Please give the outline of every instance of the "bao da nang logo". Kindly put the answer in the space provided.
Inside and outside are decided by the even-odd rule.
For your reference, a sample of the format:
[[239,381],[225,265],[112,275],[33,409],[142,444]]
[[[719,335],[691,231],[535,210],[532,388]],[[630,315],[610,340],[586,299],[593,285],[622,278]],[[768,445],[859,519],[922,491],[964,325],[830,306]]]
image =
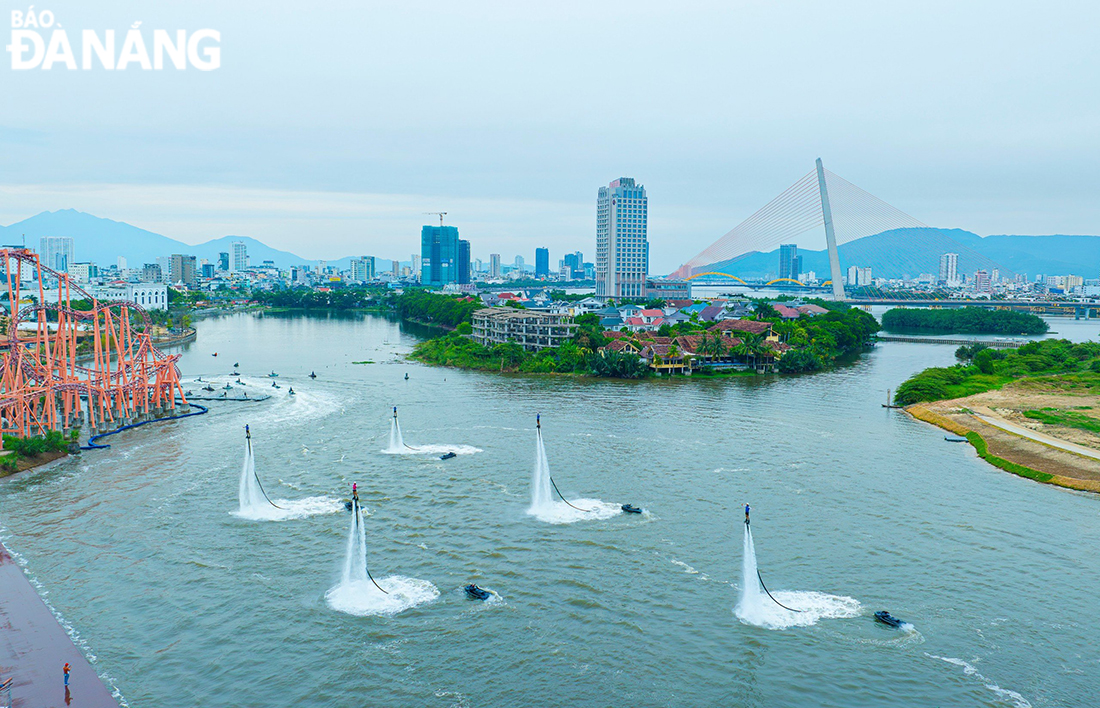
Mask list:
[[142,30],[140,21],[133,23],[128,30],[74,30],[72,39],[50,10],[35,11],[33,4],[27,11],[13,10],[11,14],[11,42],[5,47],[11,55],[11,70],[53,69],[86,70],[98,69],[120,71],[131,67],[143,70],[162,70],[167,67],[183,70],[190,66],[201,71],[215,70],[221,67],[220,31],[203,28],[189,34],[184,30]]

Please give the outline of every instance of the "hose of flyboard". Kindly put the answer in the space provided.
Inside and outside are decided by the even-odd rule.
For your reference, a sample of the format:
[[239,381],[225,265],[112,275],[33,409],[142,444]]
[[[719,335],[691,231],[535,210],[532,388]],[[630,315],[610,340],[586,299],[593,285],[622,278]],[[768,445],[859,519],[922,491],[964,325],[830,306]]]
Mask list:
[[[370,573],[368,566],[364,562],[364,568],[369,578],[376,587],[385,594],[390,594],[380,586]],[[355,501],[353,511],[355,515],[355,522],[357,526],[360,522],[360,510],[358,501]]]
[[[583,513],[591,513],[591,510],[587,510],[577,507],[568,501],[562,494],[558,488],[551,475],[547,475],[555,491],[564,503],[568,506]],[[541,442],[541,427],[540,418],[537,414],[536,423],[537,433]]]
[[[394,406],[393,411],[394,415],[393,416],[396,424],[396,422],[398,417],[397,414],[397,410],[396,406]],[[415,450],[416,449],[411,446],[409,446],[403,442],[403,438],[402,441],[402,445],[406,448],[411,450]]]
[[[757,575],[761,586],[769,597],[778,605],[783,608],[793,612],[803,612],[805,611],[791,608],[781,603],[770,593],[763,580],[758,568],[757,569]],[[746,518],[746,526],[750,525],[749,522]],[[749,530],[750,538],[751,536],[751,530]]]
[[[255,466],[254,465],[253,470],[254,477],[266,500],[275,508],[282,510],[282,507],[280,507],[273,502],[267,494],[258,475],[255,470]],[[246,425],[246,438],[249,454],[252,455],[250,431]]]

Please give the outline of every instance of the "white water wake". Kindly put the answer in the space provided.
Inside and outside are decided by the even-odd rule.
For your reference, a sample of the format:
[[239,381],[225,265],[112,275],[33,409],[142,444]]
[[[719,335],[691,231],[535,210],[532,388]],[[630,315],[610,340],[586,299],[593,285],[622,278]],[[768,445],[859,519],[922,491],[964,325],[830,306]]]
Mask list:
[[341,582],[327,591],[325,597],[329,607],[337,611],[359,616],[382,615],[393,615],[420,604],[432,601],[440,595],[439,590],[428,581],[396,575],[392,575],[378,580],[379,589],[371,579],[367,570],[365,526],[358,507],[353,510],[347,541],[344,566]]
[[342,507],[340,500],[334,497],[316,496],[297,500],[277,499],[269,500],[260,484],[256,471],[254,453],[250,444],[246,442],[245,455],[239,482],[239,506],[234,515],[247,520],[272,521],[279,521],[303,518],[314,515],[338,512]]
[[573,500],[568,504],[560,500],[556,500],[552,485],[549,466],[540,430],[536,436],[536,456],[532,480],[532,502],[526,513],[544,522],[555,524],[572,523],[583,520],[600,520],[609,518],[622,513],[620,505],[604,502],[598,499],[581,498]]
[[779,606],[762,588],[759,579],[756,555],[750,527],[746,524],[744,532],[741,596],[733,612],[742,623],[769,629],[784,629],[793,627],[814,625],[819,619],[854,617],[860,613],[860,603],[853,598],[811,591],[772,591],[777,602],[800,611],[793,611]]
[[985,688],[993,692],[1001,701],[1011,701],[1015,708],[1032,708],[1031,704],[1024,696],[1017,692],[1009,689],[1004,689],[984,676],[970,663],[958,658],[938,656],[926,652],[926,656],[943,661],[962,668],[965,676],[971,676],[983,684]]
[[482,449],[468,445],[434,444],[430,445],[410,446],[404,442],[398,420],[395,416],[391,422],[391,428],[388,447],[381,451],[385,454],[397,455],[432,454],[445,454],[452,451],[457,455],[468,455],[482,452]]

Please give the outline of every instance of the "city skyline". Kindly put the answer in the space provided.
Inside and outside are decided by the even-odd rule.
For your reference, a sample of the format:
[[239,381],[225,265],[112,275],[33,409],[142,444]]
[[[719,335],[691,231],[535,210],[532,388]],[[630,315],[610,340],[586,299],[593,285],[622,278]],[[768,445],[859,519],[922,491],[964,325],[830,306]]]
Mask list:
[[[0,224],[9,224],[38,212],[69,207],[129,222],[192,244],[228,234],[246,235],[285,249],[309,235],[311,258],[332,258],[380,247],[418,229],[421,211],[443,209],[489,252],[532,252],[537,245],[584,250],[591,239],[591,189],[619,174],[635,174],[651,191],[652,270],[666,273],[750,214],[819,154],[838,171],[926,223],[988,234],[1098,233],[1100,178],[1093,173],[1100,139],[1091,128],[1098,100],[1079,86],[1100,67],[1088,33],[1100,10],[1089,2],[1034,9],[988,3],[878,6],[854,3],[789,11],[780,5],[707,4],[692,12],[646,3],[626,17],[610,6],[511,9],[508,13],[460,11],[447,5],[343,7],[336,25],[318,15],[296,18],[294,34],[281,31],[286,18],[259,12],[260,5],[141,9],[147,25],[216,26],[223,34],[223,66],[214,72],[7,72]],[[592,69],[624,56],[636,57],[643,80],[624,89],[636,108],[630,121],[607,121],[622,108]],[[86,7],[64,2],[51,8],[68,27],[130,26],[133,8],[118,2]],[[297,33],[331,37],[328,46],[356,47],[353,61],[333,62],[330,49],[302,50]],[[596,38],[588,28],[605,20],[608,30]],[[972,33],[992,16],[998,19],[989,32]],[[925,56],[916,72],[910,62],[914,51]],[[450,110],[438,111],[439,85]]]

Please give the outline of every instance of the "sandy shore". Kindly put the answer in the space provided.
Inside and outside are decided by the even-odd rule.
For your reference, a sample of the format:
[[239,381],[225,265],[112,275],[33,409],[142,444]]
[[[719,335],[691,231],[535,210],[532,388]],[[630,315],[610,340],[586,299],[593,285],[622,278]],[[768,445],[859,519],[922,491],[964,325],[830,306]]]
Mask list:
[[[11,693],[13,708],[29,708],[70,706],[85,708],[118,708],[118,704],[83,654],[73,643],[66,632],[40,597],[24,573],[4,547],[0,544],[0,680],[14,679]],[[70,686],[64,687],[62,668],[66,662],[70,664]],[[0,705],[7,705],[7,690],[0,692]]]
[[1001,389],[961,398],[913,405],[905,409],[913,416],[959,435],[975,432],[986,442],[989,454],[1049,476],[1039,481],[1079,490],[1100,492],[1100,434],[1063,425],[1048,425],[1026,417],[1024,411],[1049,409],[1072,412],[1100,422],[1100,394],[1089,391],[1077,392],[1044,385],[1042,379],[1029,379],[1007,385]]

